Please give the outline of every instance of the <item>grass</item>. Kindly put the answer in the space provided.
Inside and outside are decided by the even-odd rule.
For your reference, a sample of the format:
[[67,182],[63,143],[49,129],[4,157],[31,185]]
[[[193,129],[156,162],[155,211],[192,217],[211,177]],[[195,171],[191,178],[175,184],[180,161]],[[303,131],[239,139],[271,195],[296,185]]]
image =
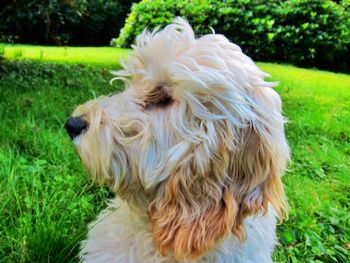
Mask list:
[[299,69],[294,67],[268,64],[260,64],[265,70],[271,73],[274,80],[280,80],[280,85],[277,89],[283,100],[285,114],[289,120],[286,129],[287,136],[292,150],[292,161],[289,171],[284,179],[291,208],[290,219],[279,227],[279,236],[283,245],[277,250],[275,259],[280,262],[350,262],[350,256],[350,201],[350,92],[350,76],[346,75],[312,70]]
[[120,59],[126,56],[128,52],[128,49],[123,49],[111,47],[66,47],[46,46],[42,46],[18,44],[10,44],[0,43],[0,56],[6,59],[12,59],[19,60],[28,59],[42,61],[46,61],[69,64],[87,64],[106,67],[110,68],[118,66]]
[[[105,205],[105,201],[113,195],[107,189],[96,186],[90,182],[70,140],[63,129],[64,121],[78,104],[102,94],[121,91],[121,87],[116,84],[112,86],[108,84],[110,75],[107,69],[115,65],[109,64],[110,56],[96,56],[96,61],[90,60],[81,61],[77,53],[62,58],[61,64],[44,62],[49,57],[44,57],[35,62],[21,60],[27,57],[27,50],[21,48],[21,56],[16,57],[5,51],[5,57],[21,61],[0,61],[0,178],[0,262],[77,262],[78,243],[86,236],[86,226]],[[346,75],[273,64],[260,63],[261,68],[272,74],[272,79],[281,81],[277,91],[281,94],[284,105],[284,112],[289,121],[286,127],[286,132],[292,151],[292,160],[289,171],[283,178],[291,207],[289,220],[280,225],[278,232],[281,245],[277,247],[274,257],[275,262],[350,262],[350,228],[350,88],[350,76]],[[81,49],[81,53],[92,53],[94,49]]]

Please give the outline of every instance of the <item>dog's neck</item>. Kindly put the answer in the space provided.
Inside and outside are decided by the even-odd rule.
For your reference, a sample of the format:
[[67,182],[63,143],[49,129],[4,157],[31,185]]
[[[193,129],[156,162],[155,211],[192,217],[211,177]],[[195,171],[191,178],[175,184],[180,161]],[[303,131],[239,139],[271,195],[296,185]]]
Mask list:
[[[143,262],[168,263],[178,262],[173,259],[170,254],[166,257],[162,256],[158,250],[154,245],[153,238],[150,230],[147,212],[140,210],[138,206],[132,208],[127,204],[128,202],[115,198],[109,203],[107,208],[99,214],[95,222],[90,225],[90,229],[87,241],[82,243],[81,260],[88,262],[92,262],[103,255],[103,262],[110,260],[110,262],[128,262],[139,263]],[[271,254],[275,241],[275,223],[276,225],[275,213],[271,208],[266,216],[261,215],[252,217],[248,217],[245,221],[247,232],[247,239],[242,245],[231,235],[221,242],[220,242],[206,255],[195,261],[200,263],[219,262],[271,262]],[[194,262],[185,260],[180,262]]]

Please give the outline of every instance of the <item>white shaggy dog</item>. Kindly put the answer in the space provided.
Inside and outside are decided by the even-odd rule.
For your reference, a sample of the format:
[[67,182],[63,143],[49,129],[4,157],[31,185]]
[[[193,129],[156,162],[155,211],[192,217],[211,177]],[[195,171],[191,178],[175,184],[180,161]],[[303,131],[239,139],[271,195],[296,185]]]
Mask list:
[[66,127],[76,146],[83,162],[93,179],[110,187],[118,195],[89,227],[88,238],[82,243],[80,256],[83,262],[259,262],[272,262],[271,256],[276,240],[276,218],[286,214],[286,199],[281,181],[289,156],[289,150],[284,133],[284,120],[281,114],[281,101],[279,95],[271,88],[274,84],[264,81],[265,74],[239,48],[222,35],[211,34],[196,38],[190,25],[181,18],[161,31],[145,32],[138,37],[133,53],[114,79],[122,79],[125,83],[125,91],[117,95],[102,97],[79,106],[67,122]]

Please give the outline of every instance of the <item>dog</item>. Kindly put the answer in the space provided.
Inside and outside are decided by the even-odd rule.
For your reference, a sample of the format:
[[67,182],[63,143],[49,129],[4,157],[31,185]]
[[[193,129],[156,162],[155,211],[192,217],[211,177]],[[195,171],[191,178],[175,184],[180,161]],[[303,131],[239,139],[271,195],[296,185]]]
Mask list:
[[119,94],[97,98],[77,107],[65,126],[77,149],[79,156],[94,181],[108,186],[117,195],[89,226],[88,236],[81,246],[80,259],[84,262],[251,262],[272,262],[272,253],[276,242],[276,222],[287,215],[287,202],[281,178],[286,168],[290,154],[284,131],[285,120],[281,112],[281,97],[271,88],[277,84],[265,81],[266,74],[236,45],[232,43],[223,35],[212,33],[197,38],[187,21],[177,18],[173,23],[160,30],[145,31],[137,37],[132,53],[123,64],[123,69],[114,72],[112,81],[122,80],[126,89]]

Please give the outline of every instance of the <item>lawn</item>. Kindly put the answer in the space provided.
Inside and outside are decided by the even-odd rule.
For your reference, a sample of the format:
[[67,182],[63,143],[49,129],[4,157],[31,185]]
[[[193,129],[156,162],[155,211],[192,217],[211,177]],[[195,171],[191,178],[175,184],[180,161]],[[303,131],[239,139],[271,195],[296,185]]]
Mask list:
[[[128,51],[109,48],[53,48],[49,47],[0,45],[4,57],[15,61],[0,60],[0,262],[77,262],[78,244],[86,235],[86,226],[105,205],[105,201],[113,195],[107,189],[96,186],[89,179],[63,126],[65,120],[78,104],[100,95],[121,91],[119,84],[109,85],[109,68],[118,66],[118,57],[125,55]],[[281,94],[284,105],[284,112],[289,121],[285,128],[292,151],[292,159],[288,173],[283,177],[290,205],[290,219],[279,226],[278,234],[281,242],[273,256],[276,262],[350,262],[350,213],[350,76],[321,71],[301,69],[290,66],[258,63],[264,70],[272,74],[272,79],[281,81],[276,90]],[[23,59],[32,58],[39,60],[32,62]]]
[[8,44],[0,43],[0,57],[7,59],[13,59],[17,60],[28,59],[40,61],[46,61],[69,64],[77,64],[77,63],[101,66],[110,68],[118,66],[120,59],[126,57],[129,50],[110,47],[65,47],[43,46],[16,44]]

